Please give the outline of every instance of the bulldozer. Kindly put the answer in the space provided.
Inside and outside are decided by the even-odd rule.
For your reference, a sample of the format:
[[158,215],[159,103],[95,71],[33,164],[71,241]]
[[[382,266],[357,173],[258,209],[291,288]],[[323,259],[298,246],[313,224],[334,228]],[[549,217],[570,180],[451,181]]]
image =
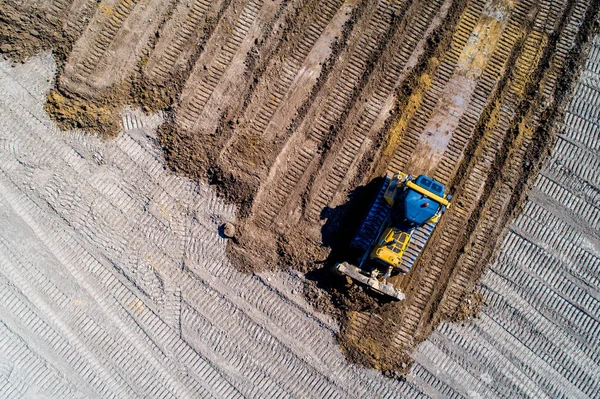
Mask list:
[[401,172],[394,174],[386,174],[382,185],[351,243],[359,254],[356,264],[342,262],[335,265],[337,272],[369,287],[379,293],[397,300],[405,300],[405,295],[391,283],[386,280],[391,276],[408,273],[426,244],[444,212],[449,208],[452,196],[446,193],[444,185],[424,175],[414,176]]

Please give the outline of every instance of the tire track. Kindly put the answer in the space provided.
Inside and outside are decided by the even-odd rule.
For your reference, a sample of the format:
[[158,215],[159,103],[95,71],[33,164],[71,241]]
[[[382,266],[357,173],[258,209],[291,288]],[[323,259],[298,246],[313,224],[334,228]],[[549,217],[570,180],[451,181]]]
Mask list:
[[[197,62],[191,74],[181,95],[182,100],[177,112],[177,120],[179,125],[188,130],[193,131],[204,108],[224,74],[229,67],[235,55],[239,50],[242,42],[251,40],[253,35],[248,35],[263,4],[263,0],[250,0],[236,16],[236,20],[231,28],[226,30],[226,39],[221,39],[225,43],[212,59],[208,60],[200,58]],[[220,24],[224,23],[222,18]]]

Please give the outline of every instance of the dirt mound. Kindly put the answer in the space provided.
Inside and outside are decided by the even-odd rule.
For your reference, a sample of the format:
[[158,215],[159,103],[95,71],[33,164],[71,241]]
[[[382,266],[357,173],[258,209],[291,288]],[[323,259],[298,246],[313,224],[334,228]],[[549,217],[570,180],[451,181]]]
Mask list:
[[115,136],[120,130],[118,110],[114,107],[65,97],[56,90],[53,90],[48,93],[45,108],[46,112],[57,122],[60,128],[64,130],[79,129],[95,131],[107,137]]
[[55,49],[63,46],[59,43],[67,38],[62,37],[61,30],[57,22],[49,20],[43,13],[36,10],[31,10],[28,13],[9,2],[4,2],[0,7],[0,53],[6,57],[17,61],[24,62],[30,57],[42,51]]

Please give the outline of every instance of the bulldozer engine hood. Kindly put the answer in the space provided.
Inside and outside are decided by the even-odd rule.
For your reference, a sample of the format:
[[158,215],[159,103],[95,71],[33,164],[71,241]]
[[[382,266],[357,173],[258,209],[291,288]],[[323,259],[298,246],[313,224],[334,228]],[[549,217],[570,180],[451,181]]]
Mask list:
[[439,210],[440,204],[415,190],[408,188],[404,200],[404,213],[406,221],[410,224],[413,224],[417,226],[421,226],[434,216]]

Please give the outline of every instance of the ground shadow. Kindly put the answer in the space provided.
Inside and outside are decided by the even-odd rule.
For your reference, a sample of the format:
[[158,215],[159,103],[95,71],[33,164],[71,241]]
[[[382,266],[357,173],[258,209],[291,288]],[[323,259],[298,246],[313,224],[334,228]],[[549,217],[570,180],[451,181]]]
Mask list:
[[[383,183],[383,177],[377,177],[364,186],[358,187],[348,194],[348,199],[345,203],[333,208],[325,207],[320,214],[321,220],[327,220],[321,229],[322,245],[330,248],[330,254],[322,265],[306,274],[307,279],[315,282],[318,287],[327,291],[331,294],[338,293],[344,295],[350,287],[347,278],[335,272],[332,266],[343,261],[354,263],[362,255],[359,251],[351,247],[350,243],[362,221],[365,217]],[[374,292],[368,293],[379,302],[386,302],[390,300]],[[335,294],[331,299],[336,302]]]

